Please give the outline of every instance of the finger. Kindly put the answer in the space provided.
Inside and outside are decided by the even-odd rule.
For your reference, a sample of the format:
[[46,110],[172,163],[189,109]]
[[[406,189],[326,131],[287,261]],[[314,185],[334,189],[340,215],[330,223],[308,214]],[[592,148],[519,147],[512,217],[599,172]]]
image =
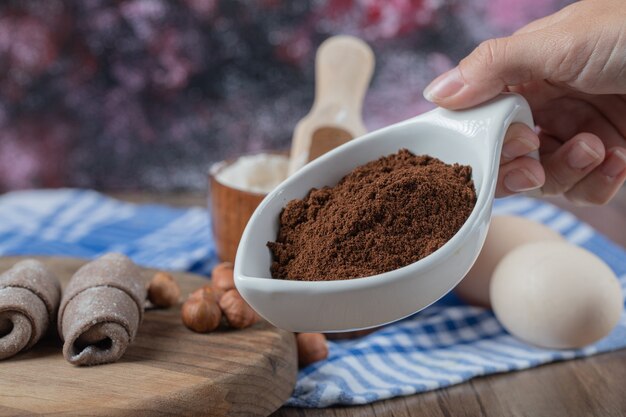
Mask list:
[[513,32],[514,36],[522,33],[526,33],[535,32],[546,28],[553,25],[557,22],[563,20],[558,13],[549,16],[543,17],[540,19],[534,20],[526,25]]
[[518,123],[513,123],[506,132],[501,154],[501,164],[509,162],[516,158],[529,154],[529,153],[538,149],[540,145],[539,138],[535,132],[531,128],[524,124]]
[[544,184],[545,178],[545,174],[540,162],[530,157],[525,156],[516,159],[504,165],[500,166],[496,188],[496,197],[505,197],[516,193],[529,191],[539,188]]
[[605,153],[605,148],[601,139],[594,135],[589,133],[580,133],[564,144],[551,155],[542,161],[544,167],[546,180],[542,190],[545,195],[550,195],[561,194],[567,191],[573,187],[595,168],[601,164],[604,159]]
[[557,100],[570,95],[572,91],[565,89],[561,86],[545,80],[533,80],[535,81],[528,82],[513,86],[507,86],[508,90],[522,95],[526,99],[534,114],[535,111],[550,108],[554,100]]
[[513,31],[513,35],[524,34],[533,32],[544,29],[552,24],[552,19],[551,21],[552,16],[547,16],[531,22],[519,29],[514,32]]
[[587,101],[576,98],[563,98],[552,101],[541,108],[535,110],[533,114],[536,123],[541,127],[542,131],[564,142],[581,132],[587,132],[592,133],[601,138],[604,143],[606,148],[625,145],[624,137],[621,133],[611,121],[607,119],[607,115],[602,112],[596,107]]
[[562,36],[558,36],[558,32],[544,31],[524,33],[505,38],[492,39],[482,43],[455,68],[435,79],[424,91],[425,98],[443,107],[454,109],[470,107],[494,97],[501,92],[509,85],[517,85],[535,80],[558,79],[560,65],[566,57],[567,52],[563,46]]
[[551,155],[562,146],[563,143],[564,142],[550,135],[544,131],[540,130],[538,135],[540,140],[540,146],[539,151],[541,159],[543,160]]
[[572,4],[551,15],[546,16],[531,22],[514,32],[514,34],[523,33],[528,33],[548,28],[549,27],[555,25],[555,24],[564,20],[570,16],[572,11]]
[[584,99],[587,101],[610,122],[622,138],[623,144],[617,146],[626,146],[626,98],[616,95],[589,95]]
[[583,205],[588,205],[592,204],[596,205],[605,204],[610,201],[622,186],[626,180],[626,148],[620,147],[616,147],[609,150],[603,163],[567,192],[565,194],[566,198],[573,202]]

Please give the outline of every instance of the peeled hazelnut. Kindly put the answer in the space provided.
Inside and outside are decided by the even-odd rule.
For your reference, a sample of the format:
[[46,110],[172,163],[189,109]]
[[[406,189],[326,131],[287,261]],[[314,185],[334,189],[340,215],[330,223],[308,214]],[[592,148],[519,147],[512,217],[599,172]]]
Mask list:
[[163,272],[156,272],[150,282],[148,288],[148,300],[156,307],[168,308],[176,305],[179,301],[181,293],[180,287],[170,274]]
[[363,337],[376,331],[382,327],[377,327],[373,328],[348,332],[331,333],[325,334],[326,338],[329,340],[356,339],[355,338]]
[[212,270],[211,277],[211,284],[213,289],[214,289],[219,300],[222,294],[231,289],[235,289],[234,280],[233,268],[233,264],[229,262],[224,262],[219,264]]
[[192,292],[188,297],[189,299],[194,298],[200,298],[207,297],[212,298],[210,297],[216,298],[216,296],[212,288],[208,283]]
[[191,295],[183,305],[181,311],[182,320],[186,327],[196,332],[203,333],[209,332],[215,330],[219,325],[222,317],[222,313],[210,288],[206,287],[202,287]]
[[298,353],[298,361],[300,368],[327,358],[329,353],[326,338],[322,333],[298,333],[296,337]]
[[249,306],[236,289],[230,289],[223,294],[219,301],[219,305],[227,319],[229,325],[234,328],[241,329],[248,327],[256,323],[259,319],[259,317],[253,309]]

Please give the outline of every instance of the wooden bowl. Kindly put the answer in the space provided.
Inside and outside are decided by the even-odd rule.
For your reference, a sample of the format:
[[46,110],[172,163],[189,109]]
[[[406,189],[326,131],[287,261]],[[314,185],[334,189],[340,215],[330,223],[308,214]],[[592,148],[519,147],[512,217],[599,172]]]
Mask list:
[[[208,202],[211,220],[211,226],[218,256],[221,261],[234,262],[239,242],[250,217],[260,203],[265,198],[266,193],[251,192],[231,187],[222,183],[217,180],[217,174],[226,167],[235,162],[238,158],[219,162],[212,165],[209,172],[209,195]],[[287,156],[287,152],[266,151],[258,153],[277,154]]]

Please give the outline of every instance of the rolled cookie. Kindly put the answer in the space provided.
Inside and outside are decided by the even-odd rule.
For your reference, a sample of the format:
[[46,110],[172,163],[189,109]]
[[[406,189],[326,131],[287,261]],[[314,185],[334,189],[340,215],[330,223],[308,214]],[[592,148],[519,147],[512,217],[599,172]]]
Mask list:
[[63,352],[65,359],[75,365],[96,365],[117,361],[124,353],[135,337],[143,316],[146,287],[139,268],[127,256],[112,253],[104,256],[83,266],[75,273],[64,292],[59,311],[58,324],[59,333],[64,341]]
[[23,350],[30,348],[39,341],[54,322],[61,295],[60,283],[54,274],[47,269],[42,263],[36,260],[29,259],[17,263],[12,268],[0,275],[0,360],[10,357]]

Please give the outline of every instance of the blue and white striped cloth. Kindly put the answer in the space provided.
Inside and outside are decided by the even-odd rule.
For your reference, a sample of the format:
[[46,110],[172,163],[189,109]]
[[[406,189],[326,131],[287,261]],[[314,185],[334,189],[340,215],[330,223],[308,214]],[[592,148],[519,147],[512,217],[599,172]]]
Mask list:
[[0,196],[0,255],[25,255],[30,254],[93,258],[112,251],[125,253],[140,265],[173,270],[183,270],[206,273],[217,260],[209,225],[208,210],[201,208],[178,209],[157,205],[136,205],[115,200],[93,191],[64,189],[60,190],[43,190],[12,192]]
[[[551,350],[532,347],[510,336],[502,327],[489,310],[465,305],[450,293],[438,302],[412,317],[385,327],[374,333],[353,341],[329,342],[329,359],[309,366],[299,372],[297,384],[288,405],[314,408],[342,404],[348,405],[363,404],[392,397],[417,393],[457,384],[477,376],[525,369],[551,362],[587,356],[626,347],[626,314],[622,313],[619,324],[609,336],[595,344],[579,350]],[[566,239],[595,253],[607,263],[619,277],[624,291],[626,287],[626,251],[608,240],[572,215],[544,202],[524,197],[513,197],[495,202],[494,214],[511,214],[520,215],[543,223],[564,235]]]
[[[340,404],[362,404],[397,396],[417,393],[460,383],[476,376],[524,369],[555,361],[576,358],[626,347],[626,315],[622,315],[619,325],[608,337],[585,349],[556,351],[531,347],[508,335],[489,310],[464,305],[451,294],[420,313],[356,340],[329,342],[330,354],[327,360],[309,366],[300,371],[294,392],[287,405],[302,407],[323,407]],[[204,208],[176,209],[153,205],[134,205],[113,200],[91,191],[56,190],[15,192],[0,196],[0,254],[40,254],[93,258],[110,251],[124,252],[141,265],[206,273],[216,261],[207,212]],[[494,213],[521,215],[541,222],[563,234],[569,241],[586,248],[600,256],[617,274],[626,290],[626,252],[571,215],[543,202],[523,197],[515,197],[496,202]]]

